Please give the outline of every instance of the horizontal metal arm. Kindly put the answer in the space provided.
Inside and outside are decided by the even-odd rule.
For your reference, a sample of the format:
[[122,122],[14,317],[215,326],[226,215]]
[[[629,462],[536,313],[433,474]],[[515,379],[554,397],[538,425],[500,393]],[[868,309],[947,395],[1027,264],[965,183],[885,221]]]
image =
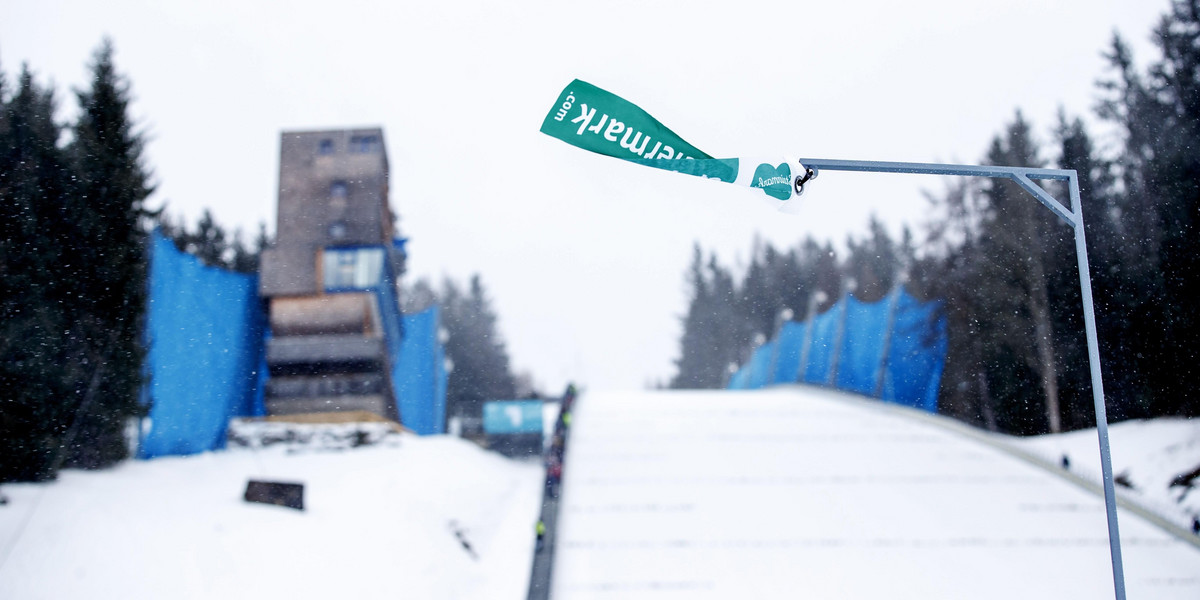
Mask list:
[[920,163],[832,159],[800,158],[800,162],[808,168],[842,171],[873,172],[994,177],[1012,179],[1019,174],[1035,179],[1068,180],[1071,170],[977,165],[965,165],[930,163]]
[[873,161],[830,159],[800,158],[799,162],[808,168],[818,170],[888,173],[894,173],[988,177],[1012,180],[1036,198],[1072,227],[1076,226],[1078,219],[1074,212],[1068,209],[1045,190],[1031,181],[1031,179],[1069,181],[1076,176],[1075,171],[1071,170],[997,166]]

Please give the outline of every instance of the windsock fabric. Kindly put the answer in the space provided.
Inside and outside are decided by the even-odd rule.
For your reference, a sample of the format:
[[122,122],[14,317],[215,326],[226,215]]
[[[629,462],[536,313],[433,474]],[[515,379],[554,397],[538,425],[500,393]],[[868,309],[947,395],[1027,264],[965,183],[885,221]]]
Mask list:
[[[793,195],[793,165],[787,160],[763,161],[740,158],[715,158],[692,145],[636,105],[584,81],[576,79],[564,89],[542,123],[541,132],[588,151],[657,168],[761,189],[769,196],[781,201],[788,201]],[[796,163],[796,175],[804,172],[803,166]]]

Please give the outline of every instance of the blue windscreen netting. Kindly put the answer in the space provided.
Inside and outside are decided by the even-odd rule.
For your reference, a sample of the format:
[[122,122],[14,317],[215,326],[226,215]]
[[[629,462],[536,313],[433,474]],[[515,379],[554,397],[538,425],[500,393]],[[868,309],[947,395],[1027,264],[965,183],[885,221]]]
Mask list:
[[422,312],[411,314],[401,314],[399,302],[390,269],[385,267],[380,281],[373,289],[379,306],[389,357],[390,372],[400,423],[419,435],[441,434],[445,432],[446,387],[447,379],[444,351],[438,336],[440,324],[438,307],[434,305]]
[[776,339],[757,348],[747,363],[730,377],[729,389],[757,389],[771,384],[798,382],[826,385],[866,395],[878,395],[883,400],[936,412],[938,390],[947,347],[945,318],[939,315],[939,301],[921,303],[901,289],[877,302],[864,303],[849,295],[808,323],[787,322],[780,330]]
[[799,367],[807,326],[806,324],[789,321],[783,324],[774,345],[775,354],[773,359],[774,363],[771,374],[770,381],[782,381],[788,379],[795,380]]
[[840,302],[830,310],[815,317],[811,322],[812,332],[808,344],[806,360],[800,367],[805,375],[801,378],[790,378],[779,381],[801,381],[806,383],[823,384],[829,383],[829,378],[833,364],[834,348],[844,305]]
[[749,363],[750,369],[750,373],[747,386],[752,389],[760,388],[770,383],[771,360],[774,353],[774,344],[769,342],[757,348],[752,355]]
[[[145,367],[147,379],[142,398],[151,406],[139,445],[139,458],[198,453],[223,447],[229,418],[265,415],[263,396],[266,381],[265,336],[269,335],[264,307],[257,293],[257,277],[203,265],[199,259],[179,251],[170,240],[155,231],[151,239],[149,294],[145,334],[148,351]],[[411,315],[401,315],[393,281],[386,269],[380,284],[374,288],[388,349],[390,374],[402,423],[419,434],[443,433],[447,377],[444,350],[438,338],[438,308]]]
[[142,394],[150,403],[149,426],[139,443],[139,458],[196,453],[223,447],[227,423],[230,417],[263,414],[264,343],[265,315],[257,294],[257,277],[205,266],[200,260],[177,250],[172,242],[156,232],[152,236],[148,306],[145,338],[149,346],[146,367],[149,380]]
[[872,396],[875,390],[877,372],[884,356],[884,346],[887,340],[887,323],[889,315],[889,303],[894,294],[877,303],[864,303],[850,295],[843,300],[845,315],[842,338],[842,346],[837,365],[835,387]]
[[934,302],[922,303],[905,293],[899,296],[893,320],[891,341],[884,372],[882,396],[884,400],[922,408],[930,412],[937,412],[938,391],[948,346],[948,340],[945,317],[939,315],[939,304]]
[[438,306],[434,305],[424,311],[403,316],[405,335],[398,351],[399,360],[393,365],[393,379],[401,421],[408,428],[421,435],[445,433],[446,389],[448,375],[445,366],[444,350],[438,338],[439,324]]
[[732,374],[729,381],[728,389],[735,390],[749,389],[748,382],[750,369],[743,367]]

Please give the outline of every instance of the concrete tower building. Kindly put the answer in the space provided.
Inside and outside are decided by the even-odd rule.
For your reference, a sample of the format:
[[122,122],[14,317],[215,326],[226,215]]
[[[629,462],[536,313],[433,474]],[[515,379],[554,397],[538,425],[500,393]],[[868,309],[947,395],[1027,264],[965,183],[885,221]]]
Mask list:
[[276,235],[274,245],[262,253],[259,295],[268,300],[272,334],[267,350],[269,376],[265,398],[270,415],[341,411],[367,411],[392,419],[398,419],[392,376],[396,351],[402,334],[396,283],[403,270],[403,255],[394,242],[394,218],[388,204],[388,165],[381,128],[282,133]]

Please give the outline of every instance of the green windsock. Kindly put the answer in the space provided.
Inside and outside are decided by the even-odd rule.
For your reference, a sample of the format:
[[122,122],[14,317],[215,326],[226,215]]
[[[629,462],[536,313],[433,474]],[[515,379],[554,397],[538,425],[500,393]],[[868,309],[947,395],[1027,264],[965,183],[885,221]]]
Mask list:
[[564,89],[542,123],[541,132],[589,151],[653,167],[761,189],[770,197],[783,201],[789,200],[793,194],[795,175],[804,175],[805,169],[798,163],[792,165],[787,160],[763,161],[738,158],[715,158],[692,145],[636,105],[586,82],[576,79]]

